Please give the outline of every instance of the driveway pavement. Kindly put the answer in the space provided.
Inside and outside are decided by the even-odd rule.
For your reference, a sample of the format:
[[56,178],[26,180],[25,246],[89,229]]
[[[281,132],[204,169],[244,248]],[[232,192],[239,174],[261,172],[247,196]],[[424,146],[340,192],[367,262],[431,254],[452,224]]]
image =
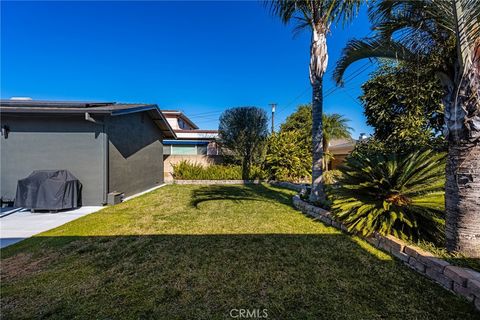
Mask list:
[[2,208],[0,218],[0,248],[3,248],[7,246],[39,233],[52,229],[89,214],[100,210],[105,207],[99,206],[84,206],[74,210],[61,211],[57,213],[39,212],[32,213],[27,209]]

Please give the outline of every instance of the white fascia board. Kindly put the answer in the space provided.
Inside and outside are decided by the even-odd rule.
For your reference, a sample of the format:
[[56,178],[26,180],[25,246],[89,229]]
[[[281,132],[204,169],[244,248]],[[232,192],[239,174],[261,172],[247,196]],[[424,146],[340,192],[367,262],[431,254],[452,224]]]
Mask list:
[[176,131],[177,138],[186,139],[214,139],[218,138],[218,133],[204,133],[198,132],[200,133],[194,133],[190,132],[188,133]]

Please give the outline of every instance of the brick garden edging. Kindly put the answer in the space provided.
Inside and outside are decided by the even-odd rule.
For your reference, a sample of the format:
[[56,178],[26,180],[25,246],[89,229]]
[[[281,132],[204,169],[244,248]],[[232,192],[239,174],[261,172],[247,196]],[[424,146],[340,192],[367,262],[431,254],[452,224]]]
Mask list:
[[193,185],[197,184],[210,185],[219,185],[238,184],[258,184],[264,181],[254,180],[173,180],[173,184]]
[[[471,269],[452,265],[446,261],[434,256],[434,255],[421,249],[406,243],[392,236],[384,236],[377,233],[372,237],[363,238],[372,245],[389,253],[402,261],[411,268],[421,274],[439,284],[446,289],[459,295],[474,303],[476,309],[480,311],[480,273]],[[304,201],[296,194],[293,198],[293,204],[297,209],[310,216],[336,228],[348,233],[347,228],[342,224],[334,220],[333,216],[330,212],[318,207],[312,205]]]

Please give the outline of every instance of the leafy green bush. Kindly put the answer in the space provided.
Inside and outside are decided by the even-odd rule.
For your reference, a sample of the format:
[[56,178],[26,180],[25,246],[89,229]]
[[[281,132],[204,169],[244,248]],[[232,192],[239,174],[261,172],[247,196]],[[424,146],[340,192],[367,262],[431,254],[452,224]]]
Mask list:
[[322,175],[323,180],[324,184],[329,185],[336,184],[341,177],[342,174],[340,170],[337,170],[336,169],[332,170],[324,171]]
[[249,179],[252,180],[266,180],[268,179],[268,175],[262,167],[256,165],[252,165],[250,168],[250,175]]
[[238,107],[225,110],[221,115],[219,121],[219,137],[222,145],[232,153],[237,160],[241,161],[242,167],[242,175],[243,179],[251,179],[252,172],[251,172],[254,162],[260,160],[265,140],[268,138],[268,118],[266,113],[263,109],[256,107]]
[[416,150],[423,148],[445,150],[446,145],[443,136],[439,134],[443,129],[444,121],[442,99],[444,91],[440,82],[436,76],[439,68],[435,65],[427,65],[418,63],[392,62],[382,61],[377,71],[371,75],[370,79],[362,85],[363,94],[360,98],[364,107],[364,112],[368,124],[374,127],[374,138],[384,144],[384,148],[393,152],[403,152],[407,150]]
[[339,180],[339,187],[330,189],[334,200],[332,208],[335,216],[347,226],[350,231],[360,233],[367,236],[376,231],[382,234],[391,234],[404,239],[424,239],[433,241],[438,243],[443,237],[444,215],[444,184],[445,154],[432,152],[431,150],[403,155],[392,154],[388,156],[379,155],[375,156],[362,154],[358,152],[347,158],[345,165],[341,168],[342,174]]
[[298,182],[306,180],[310,178],[311,164],[311,153],[305,151],[303,140],[300,132],[296,131],[289,131],[276,134],[270,136],[267,142],[267,147],[264,165],[265,168],[268,172],[271,179],[279,181],[283,181]]
[[[173,178],[179,180],[242,180],[242,170],[241,166],[235,165],[211,165],[205,166],[185,160],[173,165]],[[252,166],[250,170],[250,179],[265,179],[266,176],[260,167]]]

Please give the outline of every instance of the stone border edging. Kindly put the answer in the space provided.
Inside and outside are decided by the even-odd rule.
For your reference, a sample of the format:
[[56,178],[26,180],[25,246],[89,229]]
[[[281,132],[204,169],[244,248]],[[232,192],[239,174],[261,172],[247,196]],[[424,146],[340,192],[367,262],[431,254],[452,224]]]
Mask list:
[[191,185],[199,184],[210,185],[216,185],[241,184],[258,184],[265,181],[257,180],[173,180],[172,184]]
[[177,180],[173,179],[175,180],[165,181],[166,184],[181,184],[185,185],[192,184],[203,184],[207,185],[224,184],[258,184],[263,182],[268,183],[272,185],[290,189],[299,192],[305,187],[304,185],[287,182],[283,182],[263,180]]
[[272,181],[268,182],[272,185],[281,187],[297,191],[298,192],[300,192],[305,186],[306,185],[288,182],[274,181]]
[[[474,303],[476,309],[480,311],[480,273],[471,269],[452,265],[446,261],[434,256],[434,255],[419,248],[406,243],[392,236],[384,236],[376,233],[373,237],[363,238],[372,245],[392,255],[414,270],[432,280],[446,289],[459,295]],[[293,196],[293,204],[297,209],[310,216],[345,232],[350,234],[345,226],[334,219],[332,214],[328,211],[310,204],[302,200],[298,195]]]

